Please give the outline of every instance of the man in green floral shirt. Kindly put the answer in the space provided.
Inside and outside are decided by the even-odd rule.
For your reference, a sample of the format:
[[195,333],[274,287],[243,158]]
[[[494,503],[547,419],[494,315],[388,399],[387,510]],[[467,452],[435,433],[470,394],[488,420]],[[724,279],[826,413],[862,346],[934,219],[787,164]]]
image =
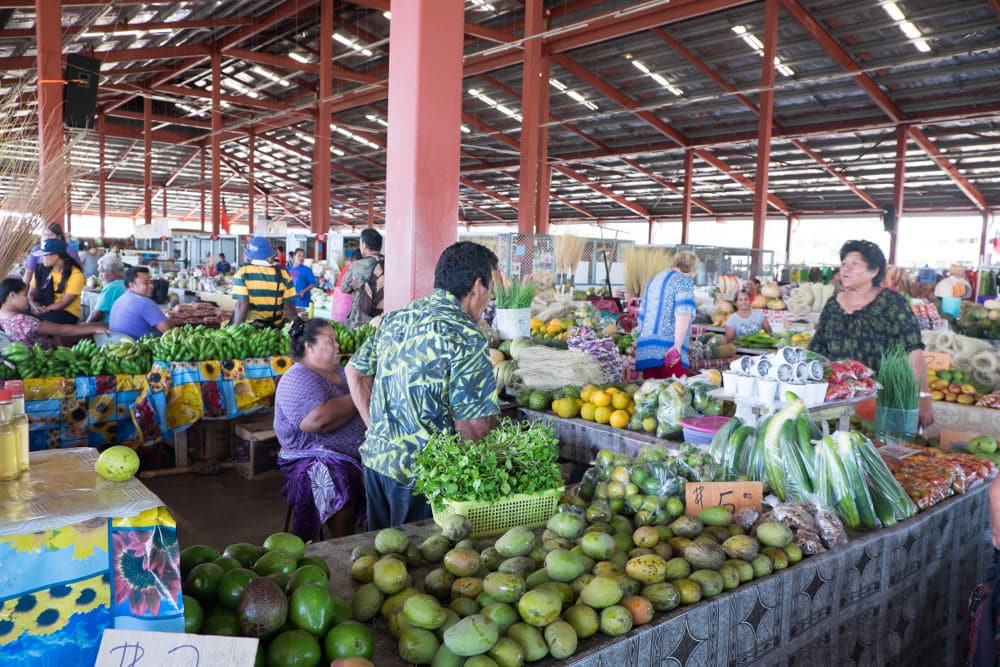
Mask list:
[[456,431],[471,440],[483,438],[495,424],[498,408],[496,387],[485,339],[476,325],[490,299],[491,277],[498,264],[494,252],[473,242],[458,242],[444,250],[436,267],[433,293],[385,316],[376,331],[359,349],[345,370],[353,399],[368,428],[366,438],[360,449],[364,470],[369,530],[374,530],[431,517],[431,509],[423,495],[414,495],[413,461],[435,432]]

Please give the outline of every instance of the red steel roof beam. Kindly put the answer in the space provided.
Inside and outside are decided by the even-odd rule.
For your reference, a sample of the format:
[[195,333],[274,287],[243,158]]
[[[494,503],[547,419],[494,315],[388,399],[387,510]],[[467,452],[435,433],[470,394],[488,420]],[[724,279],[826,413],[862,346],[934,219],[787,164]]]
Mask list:
[[[899,107],[833,38],[821,24],[796,0],[781,0],[783,6],[841,67],[851,73],[858,84],[890,119],[898,123],[907,119]],[[952,162],[945,157],[922,132],[914,128],[910,131],[914,140],[955,183],[959,188],[977,207],[981,211],[986,209],[986,200],[980,191],[959,172]]]
[[[736,87],[732,85],[677,40],[660,28],[655,28],[650,31],[657,36],[699,69],[714,82],[732,94],[734,98],[759,115],[759,107],[750,99],[738,91]],[[849,189],[875,209],[881,208],[878,202],[848,179],[843,173],[833,168],[817,153],[800,140],[794,138],[789,140],[798,148],[819,164],[822,169],[839,180]],[[772,118],[773,129],[783,133],[784,128]]]
[[[567,56],[557,54],[554,59],[559,65],[587,84],[639,118],[675,142],[679,147],[686,148],[690,143],[687,137],[661,120],[651,112],[642,110],[638,104],[628,97]],[[696,155],[741,184],[749,190],[754,190],[754,183],[725,162],[704,149],[694,149]],[[774,194],[768,194],[767,202],[782,213],[789,212],[789,207]]]

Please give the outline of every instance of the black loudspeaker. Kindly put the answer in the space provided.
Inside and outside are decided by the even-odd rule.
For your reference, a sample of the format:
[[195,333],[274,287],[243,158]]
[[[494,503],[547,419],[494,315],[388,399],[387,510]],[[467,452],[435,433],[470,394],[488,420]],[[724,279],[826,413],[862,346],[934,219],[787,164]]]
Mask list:
[[76,128],[93,128],[96,110],[98,83],[101,64],[99,60],[77,54],[69,54],[66,61],[63,106],[64,125]]
[[884,231],[891,233],[895,233],[897,229],[898,218],[897,217],[897,211],[893,205],[887,205],[883,211],[883,221]]

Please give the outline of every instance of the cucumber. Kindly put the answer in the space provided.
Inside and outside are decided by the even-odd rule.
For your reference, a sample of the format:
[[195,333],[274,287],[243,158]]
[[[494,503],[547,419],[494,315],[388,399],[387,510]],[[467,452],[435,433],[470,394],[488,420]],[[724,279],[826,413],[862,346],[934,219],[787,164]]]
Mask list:
[[833,439],[836,445],[836,452],[839,456],[858,511],[859,521],[859,527],[866,530],[877,527],[877,519],[875,515],[871,497],[852,443],[850,433],[845,431],[838,431],[834,433]]

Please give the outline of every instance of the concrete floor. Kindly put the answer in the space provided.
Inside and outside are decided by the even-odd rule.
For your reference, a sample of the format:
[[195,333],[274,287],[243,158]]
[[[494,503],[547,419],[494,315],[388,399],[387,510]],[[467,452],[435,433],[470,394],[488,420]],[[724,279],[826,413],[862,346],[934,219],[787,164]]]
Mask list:
[[184,474],[159,476],[140,480],[164,502],[177,521],[178,537],[181,548],[197,544],[204,544],[222,551],[227,545],[238,542],[261,544],[268,535],[282,530],[287,509],[281,490],[284,484],[284,476],[278,475],[262,479],[247,480],[230,467],[215,475]]

